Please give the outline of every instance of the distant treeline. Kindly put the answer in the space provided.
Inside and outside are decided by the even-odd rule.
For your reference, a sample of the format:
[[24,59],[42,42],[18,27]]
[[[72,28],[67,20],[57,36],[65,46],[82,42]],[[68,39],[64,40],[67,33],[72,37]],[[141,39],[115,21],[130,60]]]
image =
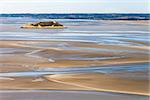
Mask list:
[[90,19],[105,20],[150,20],[150,14],[0,14],[0,17],[28,17],[39,18],[54,19]]

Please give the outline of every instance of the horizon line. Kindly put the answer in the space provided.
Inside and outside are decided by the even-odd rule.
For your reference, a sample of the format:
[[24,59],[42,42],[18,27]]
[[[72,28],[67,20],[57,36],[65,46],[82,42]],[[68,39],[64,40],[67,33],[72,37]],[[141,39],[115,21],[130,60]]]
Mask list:
[[150,13],[138,13],[134,12],[136,13],[0,13],[0,15],[3,14],[150,14]]

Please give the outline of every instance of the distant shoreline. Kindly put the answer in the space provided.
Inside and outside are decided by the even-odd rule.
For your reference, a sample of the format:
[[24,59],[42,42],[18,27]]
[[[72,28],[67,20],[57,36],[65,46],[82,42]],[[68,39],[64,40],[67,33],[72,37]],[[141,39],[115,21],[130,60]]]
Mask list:
[[55,13],[51,14],[29,14],[25,13],[27,14],[23,14],[19,13],[21,14],[0,14],[0,17],[30,17],[37,18],[41,19],[39,18],[52,19],[84,19],[99,20],[115,20],[134,21],[146,20],[150,20],[150,14],[146,13],[148,14],[118,14],[120,13],[116,14],[100,14],[94,13],[96,14],[92,13],[92,14],[83,13],[79,14],[81,13],[64,14],[53,14]]

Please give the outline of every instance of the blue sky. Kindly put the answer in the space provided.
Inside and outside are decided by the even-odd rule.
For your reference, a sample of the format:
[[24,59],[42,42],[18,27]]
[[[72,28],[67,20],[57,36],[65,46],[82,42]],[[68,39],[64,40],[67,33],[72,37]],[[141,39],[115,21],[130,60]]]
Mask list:
[[4,0],[0,1],[0,13],[149,13],[148,10],[148,0]]

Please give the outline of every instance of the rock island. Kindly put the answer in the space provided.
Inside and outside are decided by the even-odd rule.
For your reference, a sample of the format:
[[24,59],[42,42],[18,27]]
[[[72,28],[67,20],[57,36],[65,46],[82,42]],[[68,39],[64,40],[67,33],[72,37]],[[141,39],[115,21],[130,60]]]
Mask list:
[[29,28],[30,29],[35,28],[39,29],[43,28],[50,29],[61,29],[65,28],[63,25],[55,21],[47,21],[49,22],[44,22],[30,23],[26,24],[21,27],[22,28]]

